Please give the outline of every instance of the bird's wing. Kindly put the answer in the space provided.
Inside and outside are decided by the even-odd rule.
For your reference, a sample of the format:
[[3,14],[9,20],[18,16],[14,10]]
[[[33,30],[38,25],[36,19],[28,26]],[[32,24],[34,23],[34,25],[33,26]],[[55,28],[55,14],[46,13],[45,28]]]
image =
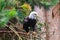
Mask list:
[[28,22],[28,17],[25,17],[24,20],[24,22]]

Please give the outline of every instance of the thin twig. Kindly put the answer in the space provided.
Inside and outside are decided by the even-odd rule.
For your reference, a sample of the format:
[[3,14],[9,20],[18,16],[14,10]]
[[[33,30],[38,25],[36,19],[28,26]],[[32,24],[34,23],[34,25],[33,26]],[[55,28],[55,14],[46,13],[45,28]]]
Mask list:
[[[19,35],[17,31],[13,28],[14,26],[14,24],[10,22],[11,24],[9,28],[19,37],[19,40],[23,40],[22,39]],[[7,24],[6,26],[8,27]]]

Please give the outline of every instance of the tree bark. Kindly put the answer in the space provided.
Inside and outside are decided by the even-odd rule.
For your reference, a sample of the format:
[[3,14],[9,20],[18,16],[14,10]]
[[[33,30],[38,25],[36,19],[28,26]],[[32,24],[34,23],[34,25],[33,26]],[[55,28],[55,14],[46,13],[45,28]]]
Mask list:
[[[40,18],[39,17],[39,22],[42,23],[47,22],[48,26],[48,29],[46,26],[42,27],[43,32],[46,31],[48,33],[44,34],[41,35],[43,39],[48,40],[60,40],[60,10],[59,12],[60,8],[60,3],[55,6],[50,7],[49,10],[45,10],[44,7],[39,8],[39,6],[35,6],[34,9],[37,13],[38,11],[38,14]],[[52,14],[53,14],[53,15],[52,16]],[[54,17],[53,18],[53,16],[54,16]]]

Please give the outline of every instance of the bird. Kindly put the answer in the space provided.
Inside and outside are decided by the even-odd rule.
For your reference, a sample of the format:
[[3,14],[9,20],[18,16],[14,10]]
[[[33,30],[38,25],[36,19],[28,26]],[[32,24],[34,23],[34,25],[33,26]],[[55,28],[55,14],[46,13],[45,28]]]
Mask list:
[[24,18],[23,23],[23,29],[27,32],[25,33],[29,34],[29,26],[32,30],[34,34],[35,32],[35,28],[37,21],[37,17],[38,15],[36,11],[31,11],[33,12],[30,12],[29,16]]

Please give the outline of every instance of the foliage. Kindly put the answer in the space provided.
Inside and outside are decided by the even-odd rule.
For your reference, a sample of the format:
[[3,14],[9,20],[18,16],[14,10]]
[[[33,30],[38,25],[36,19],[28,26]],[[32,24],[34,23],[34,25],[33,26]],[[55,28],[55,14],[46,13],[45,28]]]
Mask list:
[[[9,0],[6,0],[6,1],[4,0],[4,2],[2,4],[4,3],[4,5],[3,8],[1,8],[1,12],[0,13],[1,16],[0,16],[0,23],[1,25],[0,26],[2,26],[2,25],[4,26],[6,23],[8,23],[8,22],[12,18],[16,16],[18,16],[19,17],[20,22],[22,22],[25,16],[26,17],[27,15],[29,15],[30,12],[31,11],[31,6],[29,4],[25,3],[22,6],[19,5],[20,7],[22,7],[22,10],[21,9],[18,9],[17,11],[14,9],[15,7],[13,5],[15,5],[15,4],[17,1],[14,0],[12,1],[12,0],[9,1]],[[9,9],[7,8],[6,10],[5,7],[8,7],[9,6],[12,7],[12,9]],[[2,7],[2,5],[1,6]],[[13,2],[14,1],[14,2]],[[4,2],[5,2],[5,3]],[[12,3],[11,3],[12,2]],[[28,6],[28,7],[27,7]],[[4,9],[3,8],[4,8]],[[17,12],[18,12],[18,13]],[[3,21],[2,21],[3,20]]]
[[55,5],[60,1],[58,0],[53,0],[47,1],[49,0],[42,0],[41,3],[47,6],[48,4],[48,6],[51,5]]
[[11,6],[15,6],[17,2],[16,0],[6,0],[5,3],[6,3],[6,7]]
[[60,0],[49,0],[51,1],[47,0],[22,0],[21,3],[23,1],[24,3],[24,1],[28,3],[33,7],[35,6],[33,5],[44,6],[45,8],[56,5],[59,1]]
[[37,25],[40,32],[41,30],[41,29],[44,24],[40,23],[37,23]]
[[21,24],[22,23],[24,18],[29,15],[29,14],[31,10],[31,6],[29,4],[25,3],[19,7],[23,8],[21,9],[19,9],[18,12],[18,16],[20,19]]
[[8,22],[9,18],[5,17],[4,17],[0,19],[0,27],[2,27]]
[[0,12],[5,6],[5,0],[0,0]]
[[43,0],[39,2],[42,3],[42,4],[46,10],[48,8],[51,6],[55,6],[54,5],[58,4],[59,0],[52,0],[48,2],[49,1],[45,0],[47,1]]
[[9,10],[7,10],[0,13],[0,16],[3,12],[4,14],[4,16],[1,16],[0,21],[0,27],[3,27],[9,20],[10,19],[14,17],[16,17],[17,13],[15,9],[14,8],[8,11]]
[[31,11],[31,7],[28,3],[24,3],[21,7],[25,10]]
[[15,9],[14,7],[13,9],[12,9],[7,13],[6,14],[7,17],[10,18],[14,17],[18,14],[17,13]]

